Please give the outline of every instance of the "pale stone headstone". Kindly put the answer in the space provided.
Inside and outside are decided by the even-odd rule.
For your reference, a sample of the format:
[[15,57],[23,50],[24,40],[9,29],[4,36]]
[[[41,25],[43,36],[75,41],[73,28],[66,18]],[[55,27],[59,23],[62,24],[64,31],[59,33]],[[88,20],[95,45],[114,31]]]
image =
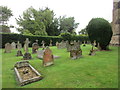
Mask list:
[[37,57],[41,59],[43,59],[44,51],[46,50],[38,50],[37,53]]
[[25,54],[23,56],[23,60],[28,60],[32,59],[32,57],[30,53],[28,52],[29,46],[30,41],[29,40],[27,37],[24,45]]
[[46,47],[45,52],[44,50],[43,61],[43,66],[49,66],[54,64],[54,60],[52,52],[49,47]]
[[18,49],[16,57],[17,56],[23,56],[22,51],[21,50],[22,46],[19,42],[18,40],[17,45],[17,49]]
[[39,49],[38,40],[36,40],[36,42],[32,44],[32,53],[37,53],[38,49]]
[[10,43],[6,43],[5,45],[5,49],[4,53],[11,53],[11,51],[12,47]]
[[45,41],[42,41],[41,43],[42,45],[43,50],[45,47]]
[[52,46],[52,40],[50,40],[50,45],[48,46]]
[[17,43],[13,42],[11,44],[12,49],[16,49],[16,44]]
[[27,37],[24,45],[24,49],[26,53],[28,52],[29,44],[30,42],[28,38]]

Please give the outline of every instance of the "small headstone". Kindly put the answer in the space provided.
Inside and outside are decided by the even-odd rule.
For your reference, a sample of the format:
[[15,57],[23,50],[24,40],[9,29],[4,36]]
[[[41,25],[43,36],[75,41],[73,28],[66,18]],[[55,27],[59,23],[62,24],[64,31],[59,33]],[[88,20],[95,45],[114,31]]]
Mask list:
[[25,45],[24,44],[25,54],[24,53],[23,57],[24,60],[28,60],[32,59],[32,57],[30,53],[28,52],[29,44],[30,42],[28,38],[26,38]]
[[45,50],[38,50],[37,53],[37,57],[41,59],[43,59],[44,51]]
[[91,48],[89,55],[94,56],[95,55],[95,51],[92,46],[92,50]]
[[5,45],[5,49],[4,53],[11,53],[11,51],[12,47],[10,43],[6,43]]
[[54,60],[52,52],[49,47],[46,47],[45,52],[44,50],[43,61],[43,66],[49,66],[54,64]]
[[41,43],[42,45],[43,50],[45,47],[45,42],[43,40]]
[[36,40],[36,42],[32,44],[32,53],[37,53],[38,49],[39,49],[38,40]]
[[17,45],[17,49],[18,49],[16,57],[17,56],[23,56],[22,51],[21,50],[22,46],[19,42],[18,40]]
[[48,46],[52,46],[52,40],[50,40],[50,45]]
[[85,40],[83,46],[86,46],[86,43]]
[[13,42],[11,44],[12,49],[16,49],[16,44],[17,43]]

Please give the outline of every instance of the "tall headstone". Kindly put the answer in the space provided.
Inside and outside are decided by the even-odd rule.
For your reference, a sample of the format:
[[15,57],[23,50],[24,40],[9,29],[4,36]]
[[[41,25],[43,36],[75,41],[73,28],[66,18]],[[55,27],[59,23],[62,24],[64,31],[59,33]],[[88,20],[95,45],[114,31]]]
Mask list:
[[43,61],[43,66],[49,66],[54,64],[54,60],[52,52],[49,47],[46,47],[45,52],[44,50]]
[[18,49],[16,57],[17,56],[23,56],[21,49],[22,47],[21,43],[18,41],[17,44],[17,49]]
[[11,44],[12,49],[16,49],[16,44],[17,43],[13,42]]
[[28,60],[32,59],[31,53],[30,55],[28,48],[29,50],[29,44],[30,42],[28,38],[26,38],[25,45],[24,44],[25,54],[24,53],[23,57],[24,60]]
[[6,43],[5,45],[5,49],[4,53],[11,53],[11,51],[12,47],[10,43]]
[[32,44],[32,53],[37,53],[38,49],[39,49],[38,40],[36,40],[36,42]]

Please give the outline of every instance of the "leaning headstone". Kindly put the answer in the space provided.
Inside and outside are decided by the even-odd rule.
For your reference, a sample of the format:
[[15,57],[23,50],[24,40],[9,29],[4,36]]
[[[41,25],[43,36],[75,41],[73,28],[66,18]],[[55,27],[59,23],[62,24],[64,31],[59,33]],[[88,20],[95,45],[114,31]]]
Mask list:
[[43,61],[43,66],[49,66],[54,64],[54,60],[52,52],[49,47],[46,47],[45,52],[44,50]]
[[36,42],[32,44],[32,51],[33,55],[35,52],[36,54],[39,48],[38,41],[39,40],[36,40]]
[[16,49],[16,44],[17,43],[13,42],[11,44],[12,49]]
[[21,50],[22,46],[19,42],[18,40],[17,45],[17,49],[18,49],[16,57],[17,56],[23,56],[22,51]]
[[24,60],[28,60],[32,59],[32,57],[28,50],[29,48],[29,44],[30,42],[28,38],[26,38],[25,45],[24,44],[25,51],[25,55],[24,53],[23,57]]
[[6,43],[5,45],[5,49],[4,53],[11,53],[11,51],[12,47],[10,43]]

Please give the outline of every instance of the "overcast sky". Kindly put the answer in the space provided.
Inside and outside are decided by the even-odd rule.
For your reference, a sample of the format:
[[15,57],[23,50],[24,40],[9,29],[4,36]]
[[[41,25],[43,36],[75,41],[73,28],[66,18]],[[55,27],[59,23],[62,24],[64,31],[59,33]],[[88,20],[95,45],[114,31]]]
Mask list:
[[[75,17],[75,21],[78,23],[80,23],[76,31],[77,31],[77,32],[86,27],[86,26],[91,19],[96,17],[100,17],[104,18],[110,22],[112,21],[112,14],[113,4],[113,0],[1,0],[0,5],[5,6],[6,6],[11,9],[14,16],[11,17],[9,23],[11,25],[17,26],[15,18],[18,18],[20,14],[21,16],[23,12],[24,11],[30,7],[31,6],[36,9],[48,7],[52,10],[53,10],[56,15],[56,17],[62,16],[65,15],[68,17],[73,16],[71,17]],[[12,29],[12,32],[16,32],[16,30],[14,29]]]

